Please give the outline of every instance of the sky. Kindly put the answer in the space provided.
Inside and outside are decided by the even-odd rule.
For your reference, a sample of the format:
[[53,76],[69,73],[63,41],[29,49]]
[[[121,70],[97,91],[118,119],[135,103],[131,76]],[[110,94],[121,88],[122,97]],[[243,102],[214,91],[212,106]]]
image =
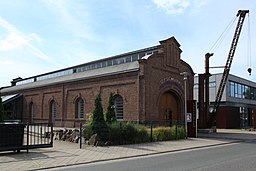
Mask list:
[[[22,0],[0,0],[0,87],[9,86],[12,79],[19,77],[25,78],[108,57],[153,46],[158,45],[159,41],[174,36],[180,44],[182,50],[181,59],[188,63],[196,74],[204,72],[204,55],[209,52],[214,53],[214,56],[210,58],[210,66],[224,66],[226,62],[227,57],[238,18],[236,16],[238,10],[243,9],[247,9],[251,11],[246,17],[233,61],[230,73],[249,80],[256,82],[256,48],[252,48],[256,46],[256,0],[221,0]],[[218,73],[223,72],[223,69],[210,69],[210,73]],[[250,77],[247,71],[248,67],[252,67],[252,74]],[[221,43],[214,46],[217,40],[222,40]],[[230,25],[230,29],[226,29]]]

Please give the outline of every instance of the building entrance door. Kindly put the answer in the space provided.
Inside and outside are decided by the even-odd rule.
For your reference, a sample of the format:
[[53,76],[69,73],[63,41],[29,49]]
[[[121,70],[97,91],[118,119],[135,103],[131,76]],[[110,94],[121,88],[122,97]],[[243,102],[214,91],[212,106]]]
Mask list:
[[178,120],[177,114],[178,112],[178,105],[176,97],[173,93],[169,92],[165,92],[165,93],[161,95],[159,103],[159,118],[160,120],[164,120],[171,121]]

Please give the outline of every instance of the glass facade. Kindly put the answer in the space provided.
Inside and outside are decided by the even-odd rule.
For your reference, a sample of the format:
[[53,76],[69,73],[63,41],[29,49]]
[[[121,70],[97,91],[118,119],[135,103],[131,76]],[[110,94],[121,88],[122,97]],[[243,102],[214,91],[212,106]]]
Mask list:
[[256,88],[254,87],[253,87],[239,83],[233,81],[229,81],[229,85],[228,94],[231,98],[232,97],[246,99],[256,100]]

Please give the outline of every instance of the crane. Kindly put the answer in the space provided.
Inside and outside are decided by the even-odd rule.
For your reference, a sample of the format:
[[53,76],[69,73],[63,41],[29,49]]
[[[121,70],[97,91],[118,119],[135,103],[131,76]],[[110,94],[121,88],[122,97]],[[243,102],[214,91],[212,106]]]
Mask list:
[[209,118],[207,122],[207,126],[210,128],[215,125],[216,120],[216,116],[218,108],[220,104],[224,89],[226,85],[227,80],[231,66],[232,62],[235,52],[238,42],[242,28],[246,14],[249,13],[249,10],[239,10],[237,14],[238,20],[238,21],[233,38],[226,62],[223,73],[218,90],[216,97],[214,102],[213,109],[209,114]]

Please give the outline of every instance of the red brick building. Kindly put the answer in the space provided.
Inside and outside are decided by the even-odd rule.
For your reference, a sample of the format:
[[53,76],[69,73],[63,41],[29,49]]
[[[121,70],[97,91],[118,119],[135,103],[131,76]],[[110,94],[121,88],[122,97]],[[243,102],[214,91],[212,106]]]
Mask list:
[[118,55],[68,68],[23,79],[21,78],[14,79],[11,86],[1,88],[0,92],[4,102],[8,109],[7,114],[15,119],[20,119],[24,122],[53,122],[55,126],[76,127],[81,122],[85,122],[87,113],[92,113],[94,106],[94,100],[97,94],[101,92],[103,108],[106,112],[110,92],[114,93],[114,98],[116,115],[118,120],[143,122],[147,121],[164,120],[184,120],[184,80],[180,73],[185,72],[191,73],[186,82],[186,90],[187,100],[193,100],[193,95],[194,73],[191,67],[185,61],[181,60],[181,52],[180,45],[174,37],[161,41],[159,45]]

